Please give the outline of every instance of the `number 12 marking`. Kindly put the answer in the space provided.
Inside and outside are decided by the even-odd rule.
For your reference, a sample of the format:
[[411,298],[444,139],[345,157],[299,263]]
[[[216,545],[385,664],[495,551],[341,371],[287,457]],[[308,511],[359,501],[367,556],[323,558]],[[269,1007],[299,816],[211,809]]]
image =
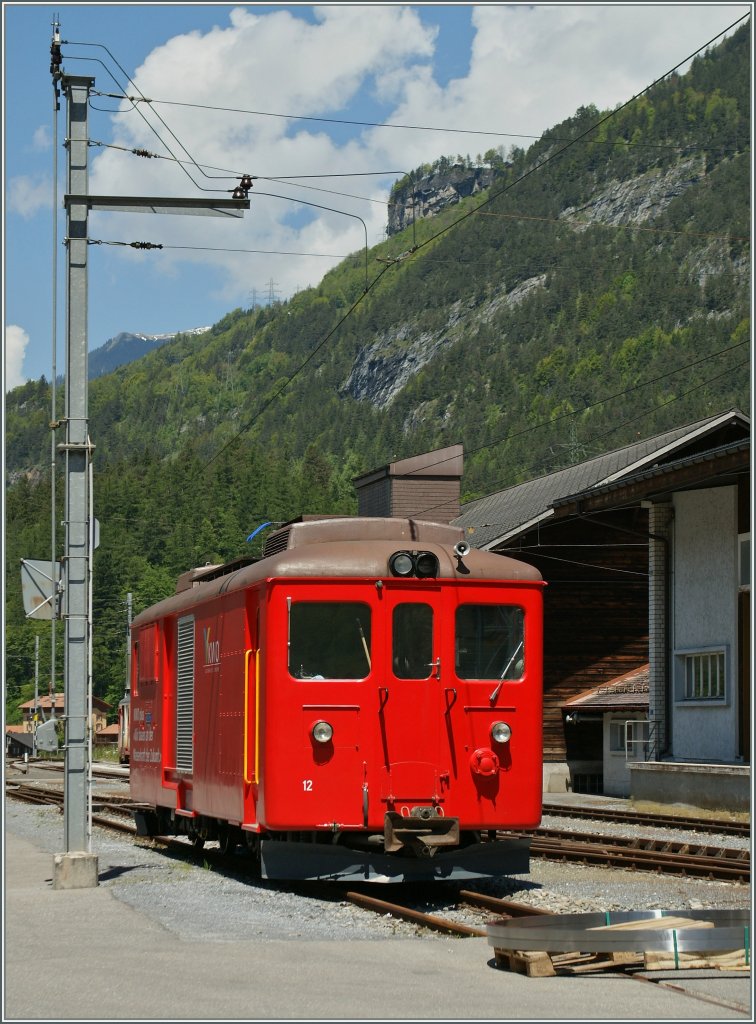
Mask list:
[[313,787],[313,781],[310,779],[302,779],[303,790],[307,792],[312,791]]

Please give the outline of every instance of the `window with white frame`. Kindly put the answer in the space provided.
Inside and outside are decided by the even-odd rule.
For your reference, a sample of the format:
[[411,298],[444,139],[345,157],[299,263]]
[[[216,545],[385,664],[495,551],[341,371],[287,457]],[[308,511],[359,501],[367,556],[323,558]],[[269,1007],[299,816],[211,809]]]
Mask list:
[[725,653],[723,649],[703,652],[691,653],[684,655],[684,676],[683,699],[687,701],[723,701],[726,693]]
[[649,746],[649,722],[645,719],[612,719],[609,726],[609,746],[612,753],[622,754],[629,760],[643,760],[647,758]]

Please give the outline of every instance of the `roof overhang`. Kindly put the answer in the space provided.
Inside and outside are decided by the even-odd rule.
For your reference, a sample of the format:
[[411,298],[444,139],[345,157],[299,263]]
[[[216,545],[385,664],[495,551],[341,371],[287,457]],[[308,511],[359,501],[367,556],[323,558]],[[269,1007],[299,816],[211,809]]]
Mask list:
[[645,500],[667,501],[673,493],[685,490],[731,485],[737,482],[737,478],[750,471],[750,440],[745,439],[711,451],[700,453],[661,466],[657,465],[631,475],[559,499],[553,503],[552,510],[557,517],[578,513],[582,514],[602,510],[608,507],[631,506]]

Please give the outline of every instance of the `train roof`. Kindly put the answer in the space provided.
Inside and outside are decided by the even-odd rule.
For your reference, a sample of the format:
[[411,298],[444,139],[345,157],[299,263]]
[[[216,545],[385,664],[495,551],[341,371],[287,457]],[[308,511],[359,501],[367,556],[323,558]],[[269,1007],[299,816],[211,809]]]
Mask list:
[[215,596],[243,589],[262,581],[280,578],[390,578],[388,559],[399,550],[431,551],[439,560],[438,580],[475,581],[540,582],[543,576],[533,566],[509,557],[474,549],[461,556],[454,553],[454,546],[465,539],[462,528],[432,522],[398,518],[332,517],[308,519],[287,524],[268,539],[264,557],[258,560],[240,559],[222,566],[208,566],[189,571],[180,576],[175,594],[143,612],[134,619],[134,626],[189,608]]

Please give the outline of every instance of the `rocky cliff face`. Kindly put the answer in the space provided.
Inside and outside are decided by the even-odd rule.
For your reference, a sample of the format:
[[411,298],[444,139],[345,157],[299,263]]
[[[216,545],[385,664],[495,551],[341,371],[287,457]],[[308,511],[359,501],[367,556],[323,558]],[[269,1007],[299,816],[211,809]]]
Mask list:
[[582,205],[563,210],[561,216],[566,219],[576,218],[578,229],[594,222],[617,226],[627,224],[639,224],[656,218],[667,208],[672,201],[705,176],[705,157],[701,155],[678,163],[663,172],[655,169],[626,181],[611,181]]
[[389,215],[387,232],[389,236],[396,234],[412,223],[414,214],[415,221],[434,216],[447,207],[488,187],[493,179],[492,169],[480,167],[470,168],[460,164],[454,164],[445,169],[439,169],[397,190],[389,207]]
[[456,342],[467,333],[475,333],[478,323],[487,323],[501,308],[512,308],[524,301],[534,290],[544,286],[547,276],[543,274],[519,283],[508,290],[505,283],[479,303],[474,299],[456,302],[450,307],[446,324],[438,331],[421,330],[414,322],[404,322],[360,350],[350,374],[340,390],[358,400],[367,401],[379,408],[388,406],[412,377],[440,351]]
[[[519,282],[501,282],[481,300],[450,306],[448,321],[442,329],[430,332],[409,321],[399,325],[365,346],[358,355],[341,390],[358,400],[368,401],[380,409],[390,405],[411,378],[424,366],[465,333],[475,335],[477,324],[490,322],[501,309],[514,307],[529,297],[532,292],[545,286],[547,275],[541,274]],[[564,209],[561,215],[579,234],[593,223],[617,226],[653,223],[677,197],[700,182],[706,175],[705,156],[697,155],[683,160],[664,170],[656,168],[624,181],[610,180],[588,195],[582,204]],[[414,182],[409,180],[394,191],[395,203],[389,207],[389,234],[394,234],[411,223],[413,207],[416,220],[435,215],[448,206],[489,186],[493,179],[493,170],[456,164],[432,171]],[[709,247],[698,254],[698,262],[690,271],[702,285],[706,277],[721,273],[726,255]]]

